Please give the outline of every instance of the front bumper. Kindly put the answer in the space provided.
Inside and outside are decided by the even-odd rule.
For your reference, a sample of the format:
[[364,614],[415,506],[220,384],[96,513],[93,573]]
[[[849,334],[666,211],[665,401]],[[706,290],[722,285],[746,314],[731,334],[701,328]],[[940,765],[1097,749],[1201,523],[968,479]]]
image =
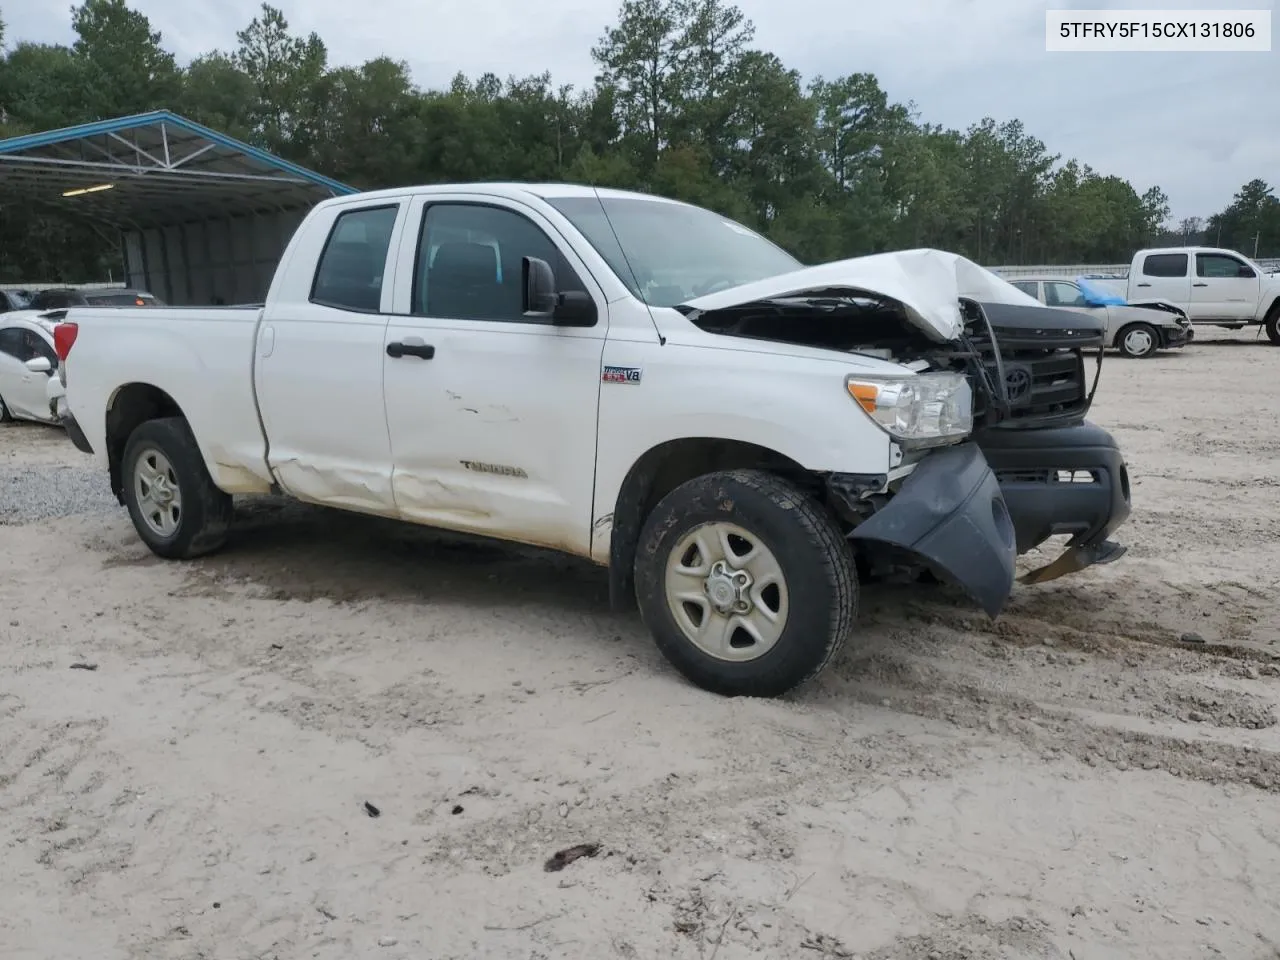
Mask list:
[[1015,530],[999,484],[977,444],[968,442],[930,453],[916,467],[893,498],[849,533],[851,540],[884,544],[905,551],[926,562],[932,571],[964,588],[992,618],[1001,611],[1013,587],[1016,553]]
[[1125,550],[1107,539],[1131,514],[1130,483],[1124,458],[1113,436],[1093,423],[1085,422],[1073,426],[1023,430],[988,429],[976,438],[998,480],[1016,531],[1017,553],[1026,553],[1054,535],[1071,534],[1066,553],[1060,560],[1023,578],[1029,582],[1040,582],[1094,564],[1116,560]]
[[1184,327],[1166,326],[1160,328],[1162,347],[1167,349],[1185,346],[1194,340],[1194,329],[1190,324]]
[[[1056,560],[1021,577],[1023,583],[1040,583],[1121,557],[1126,549],[1108,539],[1131,513],[1129,477],[1122,453],[1110,433],[1087,421],[1070,427],[985,430],[973,441],[934,451],[922,460],[887,504],[853,528],[849,539],[906,551],[938,575],[966,590],[992,618],[1002,610],[1014,583],[1016,558],[1056,535],[1072,535],[1064,552]],[[846,485],[828,484],[837,495]]]

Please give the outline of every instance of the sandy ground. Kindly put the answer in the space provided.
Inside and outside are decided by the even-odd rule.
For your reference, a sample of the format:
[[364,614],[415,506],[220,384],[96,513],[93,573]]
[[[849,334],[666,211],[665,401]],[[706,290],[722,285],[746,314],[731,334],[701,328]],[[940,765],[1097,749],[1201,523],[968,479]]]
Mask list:
[[[603,571],[562,559],[268,501],[248,507],[234,541],[220,556],[184,566],[154,559],[137,539],[123,510],[0,527],[0,957],[46,960],[141,958],[824,958],[1280,958],[1280,728],[1275,725],[1280,686],[1280,437],[1275,422],[1280,353],[1248,333],[1138,363],[1109,357],[1093,417],[1122,438],[1135,478],[1135,515],[1121,536],[1132,548],[1121,562],[1041,587],[1020,587],[1007,614],[994,623],[942,590],[865,589],[860,637],[815,685],[782,702],[720,700],[687,685],[660,659],[636,617],[609,613]],[[85,467],[85,460],[51,429],[0,427],[0,466]],[[548,873],[543,864],[558,848],[598,842],[599,854]]]

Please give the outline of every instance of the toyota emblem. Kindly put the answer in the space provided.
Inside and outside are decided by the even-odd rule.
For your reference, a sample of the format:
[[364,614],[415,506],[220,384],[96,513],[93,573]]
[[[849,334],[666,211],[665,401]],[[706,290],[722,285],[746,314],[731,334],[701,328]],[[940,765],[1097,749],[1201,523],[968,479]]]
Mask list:
[[1031,387],[1031,375],[1027,369],[1020,367],[1014,367],[1006,371],[1004,380],[1008,399],[1011,403],[1022,401],[1028,397]]

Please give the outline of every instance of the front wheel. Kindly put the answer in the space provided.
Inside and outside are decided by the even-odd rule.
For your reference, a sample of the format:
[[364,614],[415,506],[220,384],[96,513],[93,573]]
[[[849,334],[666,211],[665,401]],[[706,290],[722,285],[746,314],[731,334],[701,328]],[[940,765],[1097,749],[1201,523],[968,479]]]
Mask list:
[[216,550],[224,543],[232,516],[232,498],[213,483],[196,442],[185,419],[177,416],[145,422],[136,428],[127,440],[123,460],[123,493],[131,518],[140,537],[155,554],[170,559],[190,559]]
[[790,483],[762,471],[740,470],[704,475],[682,484],[661,500],[645,522],[635,560],[636,593],[642,617],[664,656],[689,680],[708,691],[725,695],[776,697],[806,682],[825,667],[852,631],[857,607],[857,578],[852,551],[840,531],[815,500]]
[[1122,329],[1117,338],[1117,345],[1121,353],[1128,358],[1137,359],[1149,357],[1155,354],[1159,347],[1160,337],[1156,329],[1151,325],[1144,323],[1134,323]]

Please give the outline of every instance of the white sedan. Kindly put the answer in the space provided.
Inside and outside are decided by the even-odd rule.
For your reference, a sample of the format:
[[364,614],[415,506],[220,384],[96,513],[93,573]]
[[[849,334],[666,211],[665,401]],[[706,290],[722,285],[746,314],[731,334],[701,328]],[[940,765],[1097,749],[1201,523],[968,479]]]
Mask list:
[[53,424],[58,422],[52,407],[49,393],[50,381],[56,373],[58,364],[53,342],[54,323],[45,319],[37,311],[15,311],[0,314],[0,423],[16,418]]

